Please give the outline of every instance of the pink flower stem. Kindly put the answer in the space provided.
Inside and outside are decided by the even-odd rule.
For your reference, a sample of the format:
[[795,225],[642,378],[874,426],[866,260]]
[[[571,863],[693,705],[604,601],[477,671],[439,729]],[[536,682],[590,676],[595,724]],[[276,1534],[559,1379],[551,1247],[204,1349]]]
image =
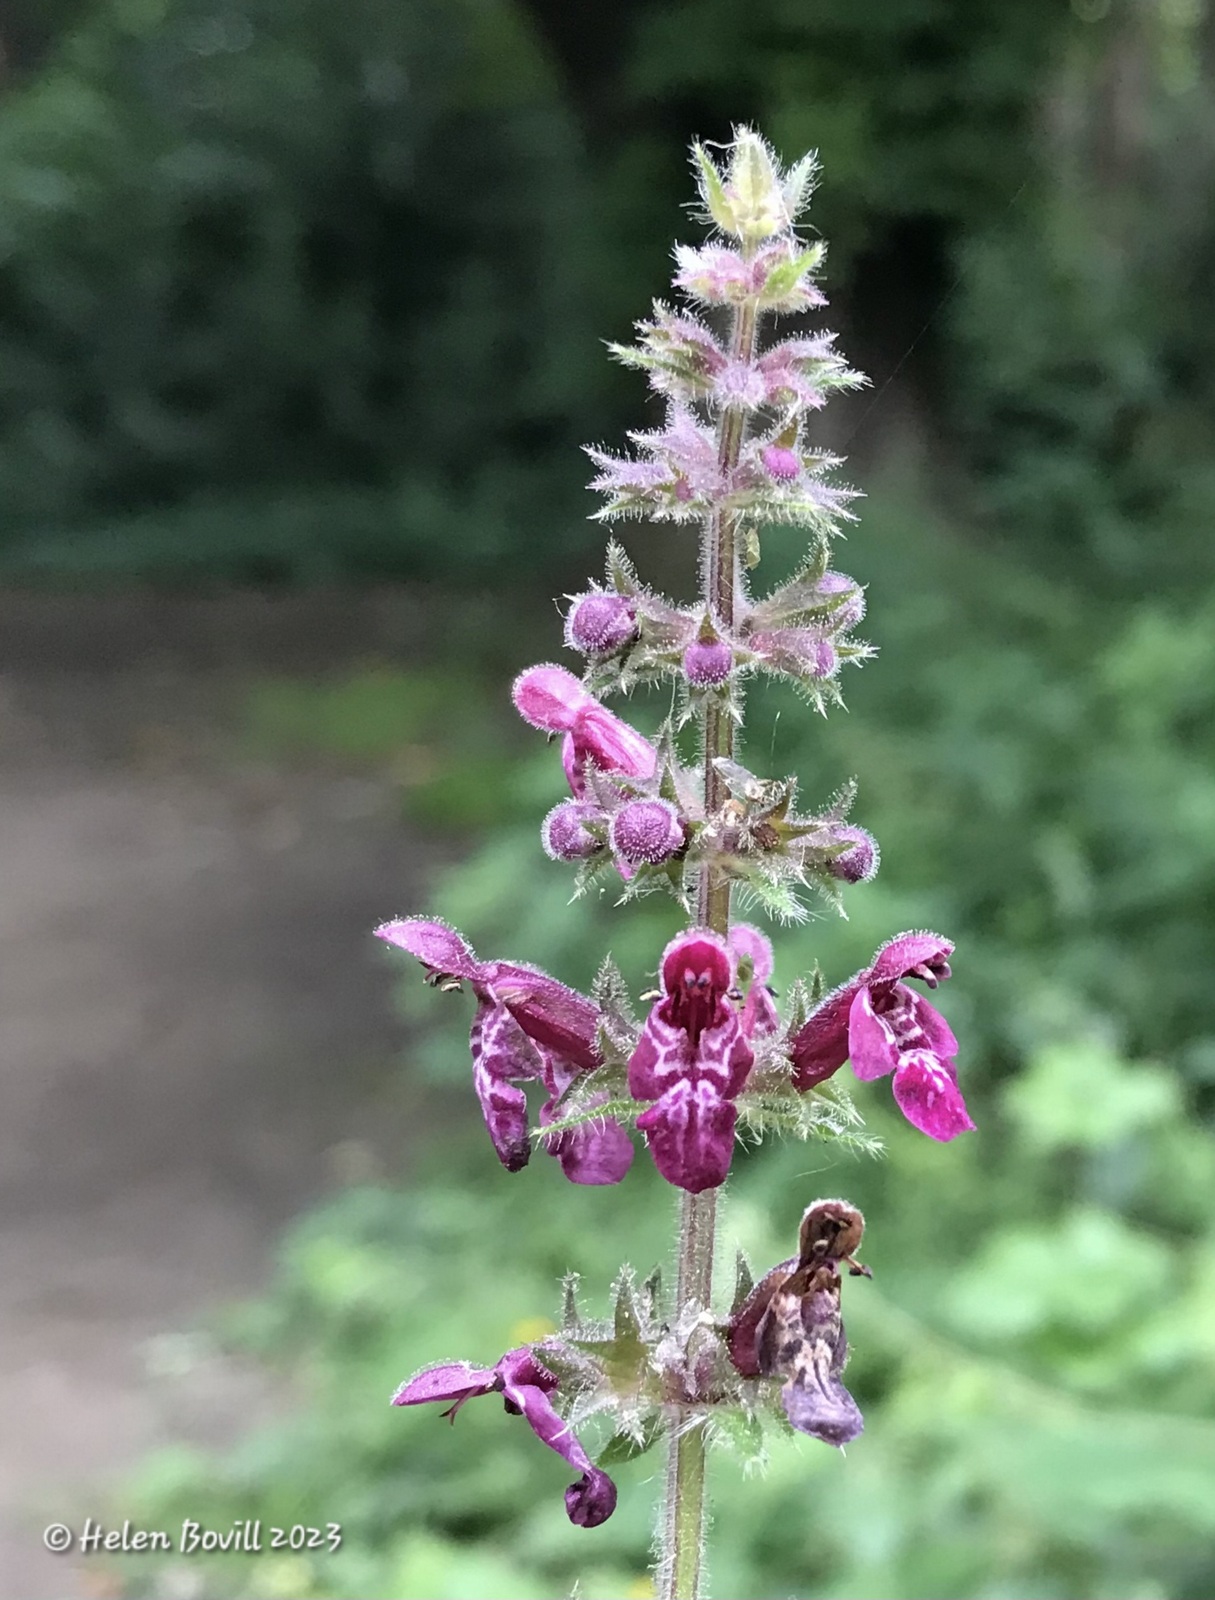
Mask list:
[[[702,1593],[706,1505],[706,1444],[702,1426],[685,1429],[682,1409],[673,1406],[659,1565],[659,1600],[698,1600]],[[716,1225],[716,1188],[681,1194],[678,1245],[677,1304],[681,1311],[691,1302],[707,1308],[711,1301]],[[718,506],[704,522],[701,549],[702,596],[724,629],[733,632],[738,584],[738,513]],[[733,756],[734,724],[729,712],[710,702],[703,717],[703,776],[706,817],[716,814],[727,797],[723,780],[714,763],[716,758]],[[730,880],[707,861],[700,868],[697,902],[698,924],[724,936],[729,932]],[[746,430],[746,412],[736,404],[723,410],[718,427],[718,475],[724,484],[737,466]],[[730,350],[733,361],[750,361],[754,354],[758,319],[756,301],[745,301],[734,313]]]

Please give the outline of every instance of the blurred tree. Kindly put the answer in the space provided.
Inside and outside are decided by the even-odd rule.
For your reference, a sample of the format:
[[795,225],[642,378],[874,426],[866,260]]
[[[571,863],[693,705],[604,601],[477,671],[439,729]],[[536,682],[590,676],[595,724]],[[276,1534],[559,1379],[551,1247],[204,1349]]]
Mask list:
[[[284,8],[265,0],[169,0],[169,4],[104,6],[65,42],[54,63],[0,109],[0,480],[7,534],[223,497],[214,519],[254,523],[280,493],[318,485],[405,490],[383,518],[381,545],[398,567],[473,562],[506,541],[505,522],[531,529],[534,559],[549,552],[581,477],[577,444],[595,411],[600,351],[586,319],[587,194],[578,177],[578,140],[523,18],[506,0],[360,1],[340,11],[314,0]],[[331,533],[331,561],[341,566],[341,514]],[[273,577],[274,569],[252,563],[244,577]],[[190,534],[167,518],[163,539]]]

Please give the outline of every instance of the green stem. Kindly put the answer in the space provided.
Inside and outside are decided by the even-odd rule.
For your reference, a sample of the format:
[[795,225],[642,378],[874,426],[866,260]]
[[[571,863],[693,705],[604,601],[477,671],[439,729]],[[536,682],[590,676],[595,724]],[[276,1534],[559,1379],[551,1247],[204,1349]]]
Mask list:
[[[687,1428],[683,1409],[673,1407],[659,1570],[661,1600],[700,1600],[706,1527],[706,1447],[703,1425]],[[680,1313],[691,1303],[707,1308],[711,1302],[716,1219],[716,1190],[681,1196],[676,1305]],[[738,580],[738,514],[717,509],[706,521],[702,539],[703,599],[727,633],[733,631]],[[733,756],[734,724],[729,712],[710,704],[705,714],[703,747],[705,816],[712,817],[728,798],[724,783],[714,764],[716,758]],[[725,937],[729,930],[730,879],[706,861],[700,869],[697,902],[699,924]],[[718,433],[718,464],[723,475],[736,468],[745,434],[745,413],[738,407],[728,407],[721,416]],[[733,360],[751,360],[756,343],[757,307],[745,302],[735,313],[730,349]]]

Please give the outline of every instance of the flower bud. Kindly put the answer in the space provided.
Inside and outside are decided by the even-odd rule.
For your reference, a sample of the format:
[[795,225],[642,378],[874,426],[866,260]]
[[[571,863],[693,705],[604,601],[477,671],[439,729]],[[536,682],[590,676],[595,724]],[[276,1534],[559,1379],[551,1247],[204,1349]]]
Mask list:
[[566,644],[581,653],[594,656],[614,654],[636,635],[634,607],[621,595],[599,591],[593,591],[577,598],[567,614],[565,632]]
[[831,614],[831,624],[836,631],[845,632],[857,626],[865,615],[865,602],[863,589],[847,575],[828,570],[818,581],[818,592],[825,598],[833,598],[838,595],[847,595]]
[[763,448],[761,452],[762,463],[769,476],[779,481],[791,481],[799,475],[801,465],[798,455],[793,449],[773,443]]
[[838,668],[838,656],[833,644],[818,631],[806,628],[784,628],[752,634],[748,642],[757,657],[770,668],[799,678],[822,679],[832,676]]
[[718,687],[728,679],[733,665],[733,651],[726,641],[719,639],[696,639],[686,648],[683,658],[683,669],[689,684],[698,688]]
[[664,799],[632,801],[624,805],[612,818],[609,837],[613,853],[631,865],[657,865],[671,858],[683,845],[685,835],[683,825],[676,807]]
[[865,830],[856,826],[844,825],[833,830],[832,845],[847,844],[846,848],[828,862],[827,867],[832,876],[849,883],[868,881],[876,875],[881,857],[876,839]]
[[591,858],[603,848],[602,840],[594,836],[584,825],[589,822],[602,824],[606,819],[601,809],[593,804],[568,800],[556,806],[543,820],[541,833],[543,848],[552,860],[575,861]]

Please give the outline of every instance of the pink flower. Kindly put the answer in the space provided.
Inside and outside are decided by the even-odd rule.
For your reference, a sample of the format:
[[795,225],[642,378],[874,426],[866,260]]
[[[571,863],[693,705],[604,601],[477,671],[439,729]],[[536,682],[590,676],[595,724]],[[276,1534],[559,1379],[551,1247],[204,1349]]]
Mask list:
[[651,1010],[628,1065],[629,1089],[634,1098],[655,1101],[636,1121],[645,1135],[659,1172],[670,1182],[692,1193],[720,1185],[729,1173],[737,1114],[733,1100],[744,1084],[754,1058],[738,1014],[728,997],[734,981],[734,960],[726,943],[707,930],[692,930],[677,937],[664,951],[660,971],[664,996]]
[[[478,1002],[470,1036],[475,1087],[493,1146],[506,1169],[516,1172],[529,1162],[530,1146],[526,1100],[519,1082],[544,1081],[552,1098],[576,1073],[589,1071],[601,1064],[596,1041],[600,1015],[595,1003],[534,967],[502,961],[481,962],[458,932],[440,923],[418,917],[383,924],[376,936],[410,953],[426,967],[429,979],[442,985],[456,980],[468,983]],[[588,1125],[576,1160],[561,1162],[572,1182],[618,1182],[629,1162],[621,1166],[620,1127],[607,1121]],[[605,1145],[601,1159],[593,1159],[586,1145],[598,1139]],[[575,1175],[593,1170],[616,1172],[613,1177]]]
[[582,1476],[564,1492],[567,1515],[572,1523],[587,1528],[598,1526],[613,1514],[617,1497],[616,1485],[606,1473],[594,1466],[571,1427],[559,1416],[549,1397],[558,1387],[558,1379],[542,1364],[532,1346],[524,1346],[506,1353],[492,1369],[479,1368],[464,1362],[440,1364],[426,1369],[399,1387],[391,1403],[406,1406],[436,1402],[450,1402],[449,1410],[442,1414],[453,1418],[468,1400],[488,1394],[501,1394],[508,1414],[522,1415],[538,1439],[568,1462]]
[[821,629],[788,627],[752,633],[746,640],[747,645],[764,664],[772,669],[797,678],[823,679],[831,676],[838,670],[839,658],[834,645]]
[[[554,1133],[543,1140],[546,1150],[558,1160],[567,1179],[572,1182],[590,1186],[610,1185],[621,1181],[631,1166],[634,1156],[633,1144],[624,1128],[608,1117]],[[560,1117],[558,1099],[577,1075],[576,1070],[549,1053],[542,1077],[550,1096],[539,1111],[540,1126],[545,1127]],[[608,1099],[606,1092],[592,1101],[592,1105],[603,1103]]]
[[954,1061],[959,1045],[942,1015],[902,980],[913,976],[933,987],[950,976],[948,961],[954,945],[933,932],[909,932],[898,936],[879,949],[872,965],[825,998],[790,1041],[795,1087],[806,1090],[830,1076],[850,1057],[857,1078],[867,1080],[893,1073],[893,1093],[902,1112],[916,1128],[942,1143],[974,1128],[959,1089]]
[[563,764],[572,792],[577,800],[585,797],[585,769],[588,763],[602,771],[615,772],[647,781],[657,769],[657,754],[652,745],[592,696],[572,673],[556,665],[546,664],[527,669],[515,682],[512,699],[521,716],[533,726],[551,733],[563,733]]
[[780,1032],[780,1020],[769,985],[774,969],[774,957],[771,943],[763,933],[752,925],[740,923],[731,925],[729,936],[730,947],[740,964],[746,962],[751,968],[751,979],[741,1018],[744,1033],[748,1039]]

